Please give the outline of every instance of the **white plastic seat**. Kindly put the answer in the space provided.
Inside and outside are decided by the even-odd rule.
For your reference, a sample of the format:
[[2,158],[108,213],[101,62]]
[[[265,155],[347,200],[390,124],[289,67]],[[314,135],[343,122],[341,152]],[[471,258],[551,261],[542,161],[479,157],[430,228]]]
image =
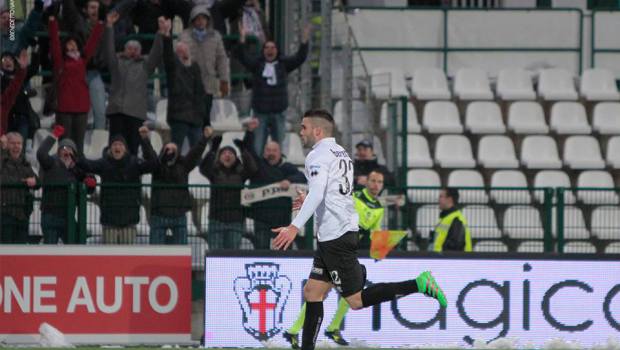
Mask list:
[[[420,133],[422,129],[419,123],[416,110],[414,106],[411,102],[407,102],[407,133]],[[383,130],[387,130],[391,122],[388,116],[388,102],[384,102],[381,107],[380,118],[380,125]],[[402,120],[401,122],[400,117],[397,121],[397,130],[401,130]],[[396,108],[400,108],[400,104],[398,104]]]
[[441,69],[435,68],[419,68],[414,71],[412,86],[412,94],[419,100],[448,100],[452,97],[450,92],[445,74]]
[[148,200],[149,199],[151,198],[152,186],[151,188],[152,180],[152,174],[145,174],[141,176],[141,180],[142,188],[141,186],[142,192],[142,197]]
[[44,101],[42,97],[38,96],[34,96],[29,98],[30,103],[33,110],[35,112],[40,116],[41,115],[43,111]]
[[488,76],[486,72],[480,69],[474,68],[461,68],[456,73],[454,89],[456,97],[462,100],[490,100],[494,98],[493,92],[491,91]]
[[[109,131],[107,130],[95,129],[86,133],[90,133],[90,141],[85,147],[84,153],[87,158],[92,159],[98,159],[102,157],[102,152],[104,148],[108,146],[109,142]],[[157,152],[160,150],[154,150]]]
[[539,212],[533,207],[525,205],[510,206],[504,213],[503,230],[510,238],[517,239],[540,239],[544,238],[544,233]]
[[[561,187],[566,188],[564,192],[564,204],[574,204],[576,200],[574,193],[570,189],[571,185],[569,177],[564,171],[558,170],[544,170],[537,173],[534,179],[534,187],[539,188],[552,187],[550,188]],[[544,192],[541,190],[534,190],[534,196],[539,203],[544,203]]]
[[[366,104],[359,100],[353,100],[352,102],[351,115],[352,125],[351,132],[360,133],[366,132],[372,128],[373,115]],[[343,130],[344,124],[344,114],[342,101],[340,100],[336,102],[334,109],[334,120],[338,130]]]
[[575,102],[558,102],[553,105],[551,109],[550,126],[552,130],[559,134],[591,134],[591,128],[588,122],[585,109],[583,104]]
[[189,189],[190,193],[194,199],[199,200],[205,201],[209,199],[210,195],[210,187],[206,186],[210,184],[208,179],[200,173],[198,165],[189,173],[188,177],[188,181],[189,185],[205,185],[203,186],[190,186]]
[[492,199],[501,204],[531,204],[531,197],[528,189],[526,177],[521,171],[515,170],[501,170],[493,173],[491,180],[491,187],[520,188],[513,190],[503,189],[491,190],[490,193]]
[[[33,140],[32,149],[33,149],[35,153],[39,148],[41,144],[45,139],[46,137],[51,135],[51,131],[44,129],[39,129],[34,133]],[[55,142],[51,149],[50,150],[49,154],[52,155],[57,153],[58,142]],[[25,149],[25,144],[24,147]]]
[[222,141],[220,147],[220,149],[224,147],[225,146],[229,146],[234,148],[237,154],[237,157],[240,157],[240,149],[234,144],[234,140],[236,139],[243,140],[245,133],[240,131],[227,131],[222,134]]
[[620,240],[620,207],[616,206],[600,206],[593,209],[591,220],[591,226],[592,234],[602,240]]
[[568,242],[564,244],[563,251],[565,253],[581,253],[592,254],[596,253],[596,248],[592,243],[588,242],[582,242],[575,241],[571,242]]
[[529,72],[521,68],[506,68],[499,71],[497,82],[497,95],[503,100],[532,100],[536,99],[536,94],[533,89],[531,76]]
[[[141,205],[139,211],[139,222],[137,225],[137,234],[135,244],[149,244],[150,225],[149,220],[149,215],[146,211],[145,207]],[[143,238],[146,237],[146,239]]]
[[520,244],[517,248],[517,252],[528,253],[544,253],[544,242],[542,241],[524,241],[520,243]]
[[471,146],[469,139],[461,135],[441,135],[437,140],[435,148],[435,161],[440,167],[447,168],[471,168],[475,167],[476,163],[473,157]]
[[523,139],[521,147],[521,161],[522,165],[529,169],[557,169],[561,168],[562,164],[561,160],[559,159],[557,147],[555,140],[548,136],[528,136]]
[[100,222],[100,210],[99,206],[95,203],[88,201],[87,204],[86,214],[87,216],[86,221],[86,228],[89,236],[98,236],[102,235],[102,226]]
[[593,136],[571,136],[566,139],[564,146],[563,156],[564,164],[573,169],[603,169],[605,166],[605,162],[602,157],[600,147],[598,142]]
[[545,121],[544,112],[541,105],[536,102],[518,101],[510,104],[508,115],[508,129],[517,134],[548,134],[549,129]]
[[[156,154],[159,154],[161,150],[163,147],[163,142],[160,134],[156,131],[151,131],[149,134],[149,139],[152,147]],[[143,153],[141,145],[138,151],[138,155],[139,157],[143,157]],[[101,157],[101,152],[99,155],[94,158],[97,159]]]
[[33,210],[29,218],[28,232],[29,236],[41,236],[43,235],[41,227],[41,216],[40,201],[33,201]]
[[424,237],[429,237],[429,231],[434,230],[436,224],[438,223],[440,210],[437,204],[432,204],[430,205],[424,205],[417,209],[416,214],[416,230]]
[[546,69],[542,70],[539,76],[538,89],[539,95],[545,100],[568,100],[572,101],[577,100],[578,96],[573,79],[573,75],[564,69],[554,68],[550,69]]
[[465,125],[467,130],[474,134],[505,134],[506,128],[503,122],[500,109],[497,103],[484,101],[476,101],[468,104],[466,111]]
[[620,254],[620,242],[612,242],[607,245],[604,252],[607,254]]
[[595,105],[593,112],[593,130],[601,134],[607,135],[620,134],[620,102],[602,102]]
[[474,252],[502,252],[500,253],[508,252],[508,247],[502,241],[496,240],[484,240],[486,241],[481,241],[475,244],[475,245],[473,249]]
[[371,90],[378,99],[388,99],[393,97],[410,96],[406,86],[405,76],[401,69],[394,68],[377,68],[371,72]]
[[201,237],[189,235],[188,238],[188,243],[191,247],[192,259],[192,270],[196,271],[197,270],[204,270],[205,252],[208,249],[207,242]]
[[[590,239],[590,234],[586,227],[583,213],[580,208],[573,206],[564,206],[564,223],[563,234],[565,239]],[[556,208],[552,208],[552,232],[554,236],[557,236],[557,212]]]
[[516,168],[519,166],[519,162],[516,156],[514,145],[511,139],[506,136],[484,136],[479,140],[477,155],[478,163],[485,168]]
[[489,207],[485,205],[468,205],[462,211],[468,223],[472,238],[476,239],[485,238],[501,238],[501,232],[498,226],[494,211]]
[[607,144],[606,151],[606,160],[608,165],[615,169],[620,169],[620,136],[616,136],[609,139]]
[[[425,168],[433,166],[433,159],[431,158],[429,146],[427,140],[424,136],[420,135],[411,135],[411,134],[407,136],[407,163],[408,167],[419,168]],[[400,162],[400,158],[402,153],[399,149],[398,156]],[[400,146],[400,143],[397,144]]]
[[304,164],[305,156],[302,143],[300,137],[297,133],[287,133],[283,142],[282,152],[286,157],[285,159],[286,161],[296,165]]
[[167,106],[168,100],[165,98],[159,100],[156,105],[156,127],[159,129],[166,130],[170,130],[170,126],[167,122]]
[[[481,174],[475,170],[454,170],[449,174],[448,181],[448,186],[451,187],[459,188],[459,203],[467,204],[470,203],[488,203],[488,197],[484,189],[484,181]],[[466,189],[460,187],[480,187],[477,189]]]
[[408,189],[408,195],[409,201],[413,203],[436,203],[438,199],[440,190],[438,188],[441,187],[440,177],[434,170],[428,169],[417,169],[408,171],[407,178],[407,186],[414,187],[438,187],[435,189]]
[[580,91],[582,96],[589,101],[612,101],[620,100],[620,94],[618,91],[616,84],[616,79],[613,72],[607,69],[599,68],[585,69],[582,73],[580,84]]
[[608,172],[599,170],[587,170],[589,171],[584,171],[578,176],[577,185],[578,188],[594,188],[609,189],[607,190],[578,190],[577,193],[578,198],[586,204],[618,204],[618,196],[613,189],[615,187],[612,176]]
[[450,101],[432,101],[425,104],[423,115],[423,121],[422,123],[425,130],[432,134],[443,133],[462,133],[463,127],[461,124],[458,111],[456,105]]
[[211,124],[214,129],[220,131],[237,131],[242,130],[242,126],[236,105],[231,100],[223,99],[215,99],[214,98],[210,115]]

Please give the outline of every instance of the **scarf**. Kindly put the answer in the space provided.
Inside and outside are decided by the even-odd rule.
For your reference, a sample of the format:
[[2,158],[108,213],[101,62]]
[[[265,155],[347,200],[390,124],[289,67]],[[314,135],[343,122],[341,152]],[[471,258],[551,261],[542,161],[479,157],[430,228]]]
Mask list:
[[272,61],[274,62],[266,62],[265,65],[264,69],[262,73],[262,77],[266,79],[267,83],[267,85],[271,86],[275,86],[277,83],[277,78],[275,69],[275,65],[279,62],[275,61]]
[[244,28],[247,34],[251,34],[255,36],[259,39],[259,42],[263,42],[265,40],[263,30],[259,16],[257,12],[253,6],[246,6],[243,10],[243,15],[242,19]]
[[192,30],[192,34],[195,39],[199,42],[202,42],[205,38],[207,34],[207,31],[205,30],[200,30],[193,28]]

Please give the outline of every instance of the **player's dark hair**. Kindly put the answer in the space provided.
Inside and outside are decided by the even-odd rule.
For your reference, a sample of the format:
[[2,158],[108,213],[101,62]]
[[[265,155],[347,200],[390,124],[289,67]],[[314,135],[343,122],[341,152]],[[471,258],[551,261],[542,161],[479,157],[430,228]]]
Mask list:
[[459,193],[458,189],[451,187],[445,187],[444,190],[447,197],[452,198],[453,202],[455,206],[458,204],[459,198]]
[[327,111],[322,109],[313,109],[306,111],[303,116],[303,118],[316,118],[323,119],[329,122],[333,125],[335,123],[333,118],[331,114]]

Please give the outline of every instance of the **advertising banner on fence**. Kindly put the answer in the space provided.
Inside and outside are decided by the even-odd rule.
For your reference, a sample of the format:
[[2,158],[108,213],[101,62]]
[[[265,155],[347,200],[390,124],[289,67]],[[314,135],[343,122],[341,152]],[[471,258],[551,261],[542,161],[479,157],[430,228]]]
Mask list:
[[[346,339],[375,347],[415,347],[435,344],[464,345],[471,344],[476,340],[489,341],[502,337],[514,338],[524,345],[539,347],[555,337],[578,342],[584,346],[605,343],[610,336],[620,338],[620,260],[557,260],[513,257],[507,259],[475,258],[414,258],[392,257],[376,262],[371,259],[361,259],[368,271],[368,283],[398,281],[415,278],[422,271],[430,269],[448,297],[448,309],[440,309],[437,302],[420,294],[416,294],[359,311],[350,310],[345,319],[343,333]],[[205,268],[205,346],[210,347],[257,347],[264,341],[287,348],[281,333],[294,323],[302,303],[302,289],[311,267],[311,257],[229,257],[207,256]],[[335,291],[329,295],[324,304],[323,331],[336,311],[338,297]],[[318,342],[325,341],[321,330]]]
[[8,343],[36,343],[39,339],[39,328],[42,323],[47,323],[62,332],[71,343],[185,343],[190,341],[191,325],[191,251],[189,247],[149,247],[127,246],[105,247],[65,246],[50,247],[44,246],[0,246],[0,339]]

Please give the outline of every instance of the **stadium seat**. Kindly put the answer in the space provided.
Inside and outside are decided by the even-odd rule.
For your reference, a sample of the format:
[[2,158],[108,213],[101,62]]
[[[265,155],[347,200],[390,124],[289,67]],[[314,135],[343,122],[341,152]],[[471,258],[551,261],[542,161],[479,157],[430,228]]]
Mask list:
[[[89,159],[98,159],[102,157],[102,152],[104,148],[108,146],[109,142],[109,130],[104,130],[96,129],[88,132],[87,131],[87,135],[90,134],[90,142],[85,146],[84,155]],[[159,151],[155,150],[157,152]]]
[[578,177],[577,184],[577,188],[592,188],[609,189],[607,190],[578,190],[577,193],[578,198],[585,204],[618,204],[618,196],[613,189],[615,186],[612,177],[608,172],[599,170],[588,170],[580,173]]
[[439,176],[434,170],[428,169],[416,169],[412,170],[409,170],[407,176],[407,186],[412,187],[437,187],[437,189],[408,189],[408,195],[409,201],[413,203],[436,203],[439,196],[439,188],[441,184]]
[[[39,148],[41,144],[45,139],[46,137],[51,135],[51,131],[44,129],[38,129],[34,134],[33,139],[33,143],[32,148],[35,153]],[[56,141],[50,150],[49,154],[52,155],[57,153],[57,149],[58,143]]]
[[[156,154],[159,154],[161,150],[163,147],[163,142],[160,134],[156,131],[151,131],[149,134],[149,139],[152,147]],[[143,157],[142,147],[140,146],[138,151],[138,155],[139,157]],[[95,157],[98,158],[102,155],[100,153],[99,157]]]
[[434,230],[436,225],[438,222],[440,210],[437,204],[433,204],[431,205],[424,205],[417,209],[416,214],[416,230],[424,237],[429,237],[429,231]]
[[607,245],[604,252],[607,254],[620,254],[620,242],[612,242]]
[[[380,165],[381,164],[386,164],[386,162],[383,150],[381,141],[378,136],[374,135],[372,136],[373,150]],[[352,134],[352,145],[354,146],[358,143],[363,140],[369,140],[369,133],[360,133],[358,134]],[[304,164],[304,160],[303,158],[300,164]],[[301,146],[301,139],[300,144]]]
[[496,240],[484,240],[486,241],[481,241],[475,244],[474,248],[473,249],[474,252],[499,252],[501,253],[508,252],[508,247],[502,241]]
[[[363,133],[372,129],[373,121],[372,113],[364,102],[359,100],[353,100],[351,112],[352,126],[351,131],[357,133]],[[339,131],[342,131],[344,126],[344,118],[343,105],[341,99],[334,105],[334,120]]]
[[496,202],[502,204],[531,204],[531,197],[529,192],[526,177],[520,170],[500,170],[493,173],[491,180],[491,187],[516,188],[520,188],[515,190],[503,189],[494,189],[490,191],[491,198]]
[[[590,239],[590,234],[586,227],[583,213],[580,208],[573,206],[564,206],[564,227],[563,231],[564,239],[572,240],[575,239]],[[557,210],[554,206],[552,209],[552,232],[554,236],[557,236]]]
[[485,136],[480,139],[478,146],[477,158],[479,164],[485,168],[516,168],[519,166],[519,162],[516,157],[515,150],[512,140],[506,136],[496,136]]
[[[416,110],[414,106],[411,102],[407,102],[407,133],[420,133],[422,129],[419,123]],[[388,102],[384,102],[381,107],[380,118],[380,125],[383,130],[387,130],[389,127],[389,123],[391,122],[388,117]],[[399,117],[397,121],[398,123],[398,130],[400,130],[401,125],[401,120]],[[400,108],[400,104],[397,104],[397,108]],[[400,110],[399,113],[400,116]]]
[[476,163],[473,157],[470,143],[468,138],[462,135],[442,135],[436,140],[435,153],[435,160],[438,165],[443,168],[471,168],[475,167]]
[[460,68],[456,73],[454,88],[455,95],[462,100],[490,100],[494,98],[493,92],[491,91],[487,73],[481,69],[473,68]]
[[[411,134],[407,136],[407,163],[408,167],[419,168],[425,168],[433,166],[433,161],[431,157],[428,143],[425,137],[421,135],[411,135]],[[403,152],[398,152],[399,161],[400,161],[401,153]],[[402,143],[398,143],[399,146]]]
[[[33,201],[33,210],[29,217],[28,234],[30,236],[42,236],[43,234],[41,228],[41,216],[40,201]],[[62,242],[65,243],[67,242]]]
[[508,129],[517,134],[548,134],[549,129],[545,121],[544,112],[541,105],[536,102],[518,101],[510,104],[508,115]]
[[536,94],[533,89],[531,76],[529,72],[521,68],[506,68],[499,71],[497,82],[497,96],[503,100],[532,100],[536,99]]
[[191,247],[192,261],[192,271],[200,270],[204,270],[205,253],[208,248],[207,243],[202,237],[189,235],[188,238],[188,243]]
[[451,133],[462,133],[463,127],[460,122],[459,113],[455,104],[450,101],[432,101],[425,104],[422,123],[425,130],[432,134]]
[[559,159],[557,147],[554,139],[548,136],[526,136],[523,141],[521,147],[521,161],[522,165],[529,169],[557,169],[561,168],[562,164],[561,160]]
[[522,241],[517,248],[517,252],[524,253],[544,253],[544,242],[542,241]]
[[611,135],[620,134],[620,103],[616,102],[602,102],[595,105],[593,112],[593,130],[604,135]]
[[485,205],[467,205],[462,211],[467,221],[471,234],[472,238],[476,239],[487,238],[501,238],[501,232],[498,226],[494,211],[489,207]]
[[504,213],[503,230],[510,238],[517,239],[541,239],[544,237],[544,233],[539,212],[533,207],[525,205],[516,205],[508,208]]
[[286,156],[285,160],[293,164],[298,165],[304,164],[305,158],[303,147],[299,134],[295,133],[287,133],[283,142],[282,153]]
[[571,169],[603,169],[605,166],[605,162],[602,157],[600,147],[598,142],[593,136],[571,136],[566,139],[564,146],[563,157],[564,164]]
[[227,131],[222,134],[222,141],[220,147],[220,149],[225,146],[229,146],[234,148],[237,152],[237,156],[240,156],[240,151],[238,147],[234,144],[234,140],[236,139],[243,140],[245,135],[245,133],[240,131]]
[[412,90],[413,95],[419,100],[448,100],[452,97],[450,92],[445,74],[441,69],[435,68],[419,68],[415,70],[413,77]]
[[156,128],[164,130],[170,130],[170,126],[167,122],[167,106],[168,100],[164,98],[159,100],[156,105]]
[[550,126],[552,130],[559,134],[591,134],[591,128],[588,122],[585,109],[583,104],[575,102],[558,102],[553,105],[551,109]]
[[223,99],[213,99],[212,109],[210,115],[211,124],[214,129],[220,131],[237,131],[242,130],[242,125],[240,121],[238,111],[236,105],[231,100]]
[[[558,170],[542,170],[537,173],[534,179],[534,188],[541,189],[547,187],[555,188],[556,187],[565,187],[564,196],[564,204],[574,204],[576,201],[574,194],[570,188],[571,186],[570,180],[568,176],[564,171]],[[541,190],[534,190],[534,196],[539,203],[544,203],[544,192]]]
[[582,73],[580,84],[580,91],[582,96],[589,101],[615,101],[620,100],[620,94],[618,91],[616,84],[616,79],[613,72],[607,69],[599,68],[585,69]]
[[[451,187],[459,188],[459,203],[467,204],[472,203],[482,203],[486,204],[488,201],[488,197],[484,189],[484,181],[481,174],[475,170],[454,170],[449,174],[448,181],[448,186]],[[476,189],[466,189],[461,187],[479,187]]]
[[572,241],[573,242],[568,242],[564,244],[563,251],[565,253],[579,253],[592,254],[596,253],[596,248],[592,243],[588,242],[584,242]]
[[89,236],[98,236],[102,235],[102,226],[100,222],[100,209],[98,205],[94,202],[88,201],[86,211],[86,229]]
[[578,96],[573,79],[573,75],[564,69],[554,68],[550,69],[545,69],[540,72],[538,83],[538,94],[545,100],[550,100],[554,101],[559,100],[567,100],[572,101],[577,100]]
[[609,139],[607,145],[606,150],[606,160],[608,165],[615,169],[620,169],[620,136],[616,136]]
[[[137,234],[135,244],[148,244],[149,242],[148,238],[150,233],[149,213],[147,213],[146,208],[142,205],[139,210],[139,214],[140,220],[137,226]],[[146,237],[146,239],[143,238]]]
[[201,174],[198,165],[189,173],[188,180],[189,185],[204,185],[202,186],[190,186],[189,191],[193,198],[197,200],[205,200],[209,199],[210,193],[209,180],[205,176]]
[[33,110],[36,113],[40,116],[42,114],[43,110],[44,102],[43,98],[38,96],[34,96],[29,98],[30,103]]
[[591,220],[591,226],[592,234],[602,240],[620,240],[620,207],[616,206],[598,206],[593,210]]
[[399,97],[403,96],[408,97],[409,93],[406,86],[405,75],[400,69],[394,68],[378,68],[373,70],[370,77],[371,79],[371,90],[377,99],[388,99],[394,97]]
[[151,198],[152,186],[151,188],[152,180],[152,175],[150,174],[145,174],[141,176],[142,192],[142,197],[148,200]]
[[506,128],[503,122],[501,112],[499,107],[496,102],[476,101],[468,104],[466,111],[465,125],[467,130],[474,134],[505,134]]

